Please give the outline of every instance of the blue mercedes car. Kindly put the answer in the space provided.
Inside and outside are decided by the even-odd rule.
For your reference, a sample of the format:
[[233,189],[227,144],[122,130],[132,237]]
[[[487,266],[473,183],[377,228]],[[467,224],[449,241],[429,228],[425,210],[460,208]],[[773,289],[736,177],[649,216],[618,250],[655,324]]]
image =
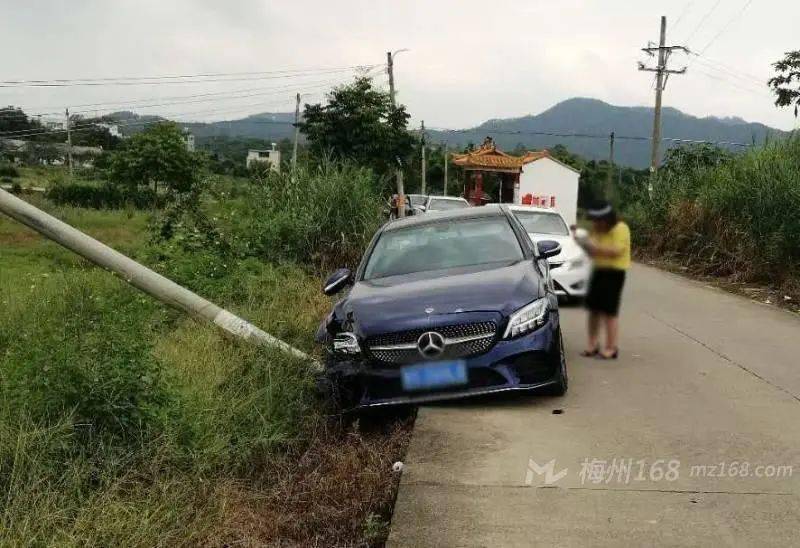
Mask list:
[[433,401],[507,391],[545,389],[559,396],[566,392],[568,380],[559,319],[558,302],[549,273],[547,259],[561,252],[557,241],[540,241],[535,246],[515,216],[503,204],[425,214],[386,223],[375,235],[355,273],[340,268],[325,282],[324,293],[332,295],[348,289],[319,327],[316,340],[327,347],[325,378],[335,402],[347,409]]

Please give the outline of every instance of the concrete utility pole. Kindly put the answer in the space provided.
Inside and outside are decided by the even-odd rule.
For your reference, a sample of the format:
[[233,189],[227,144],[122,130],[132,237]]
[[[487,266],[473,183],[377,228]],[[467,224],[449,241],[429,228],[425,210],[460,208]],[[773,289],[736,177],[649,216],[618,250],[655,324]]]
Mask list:
[[426,194],[426,174],[427,170],[426,153],[425,131],[424,120],[421,123],[421,192],[423,195]]
[[609,136],[609,167],[607,177],[605,192],[605,196],[606,200],[611,200],[614,165],[615,164],[614,159],[615,133],[611,132]]
[[448,177],[448,165],[449,161],[448,148],[446,141],[444,144],[443,159],[444,157],[444,174],[443,195],[447,197]]
[[307,354],[270,335],[243,319],[195,294],[74,228],[66,224],[7,192],[0,189],[0,211],[57,243],[86,258],[99,266],[119,275],[125,281],[162,302],[181,310],[195,317],[208,320],[230,334],[246,340],[275,347],[300,359],[314,361]]
[[[405,217],[405,197],[402,171],[402,167],[398,158],[398,166],[396,170],[396,181],[398,201],[398,217],[401,218]],[[396,107],[396,96],[394,76],[394,65],[393,61],[396,54],[403,50],[399,50],[395,52],[387,52],[387,69],[389,80],[389,86],[391,105],[394,110]]]
[[70,178],[72,178],[74,173],[73,166],[72,147],[71,132],[69,112],[69,108],[66,108],[65,111],[66,120],[67,144],[68,161]]
[[658,55],[657,66],[653,68],[645,66],[644,63],[639,63],[639,71],[656,72],[656,91],[651,153],[651,172],[655,173],[658,168],[659,154],[661,138],[661,125],[662,95],[670,74],[683,74],[687,71],[686,67],[679,70],[669,70],[667,66],[669,57],[674,50],[681,50],[688,54],[688,49],[682,46],[666,46],[666,35],[667,21],[666,17],[662,15],[661,22],[659,46],[642,48],[644,52],[651,56],[657,51]]
[[296,105],[294,125],[294,139],[292,156],[291,161],[291,172],[293,176],[296,167],[297,159],[298,144],[299,134],[300,105],[301,96],[300,93],[296,93]]

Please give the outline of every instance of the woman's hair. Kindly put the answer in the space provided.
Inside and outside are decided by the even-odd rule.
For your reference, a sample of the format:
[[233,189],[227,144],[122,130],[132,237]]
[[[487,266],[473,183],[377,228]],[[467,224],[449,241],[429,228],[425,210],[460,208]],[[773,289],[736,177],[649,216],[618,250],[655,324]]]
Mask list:
[[617,213],[611,204],[607,202],[602,202],[587,210],[587,216],[590,220],[599,221],[606,223],[610,226],[614,226],[618,221]]

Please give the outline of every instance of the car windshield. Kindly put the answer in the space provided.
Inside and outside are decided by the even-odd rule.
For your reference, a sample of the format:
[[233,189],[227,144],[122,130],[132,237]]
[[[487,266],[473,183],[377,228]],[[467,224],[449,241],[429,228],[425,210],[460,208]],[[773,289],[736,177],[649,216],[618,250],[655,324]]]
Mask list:
[[452,220],[412,226],[383,233],[374,248],[366,266],[364,276],[366,280],[420,272],[502,262],[516,262],[524,258],[521,246],[507,219],[501,216],[484,218]]
[[528,233],[544,234],[565,236],[569,234],[569,229],[561,216],[555,213],[551,213],[534,211],[513,211]]
[[424,205],[428,197],[424,195],[408,195],[409,202],[411,206],[420,206]]
[[428,205],[428,210],[448,210],[459,209],[469,207],[469,204],[465,201],[461,200],[431,199],[429,207]]

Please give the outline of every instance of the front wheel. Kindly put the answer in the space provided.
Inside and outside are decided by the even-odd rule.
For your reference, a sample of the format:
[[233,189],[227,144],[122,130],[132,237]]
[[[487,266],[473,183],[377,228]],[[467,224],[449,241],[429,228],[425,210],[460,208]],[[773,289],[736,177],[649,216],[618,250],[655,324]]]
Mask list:
[[563,342],[563,338],[559,327],[559,331],[558,335],[559,339],[558,345],[559,349],[559,370],[558,370],[556,383],[550,387],[549,392],[555,396],[561,396],[565,395],[568,389],[568,377],[565,353]]

